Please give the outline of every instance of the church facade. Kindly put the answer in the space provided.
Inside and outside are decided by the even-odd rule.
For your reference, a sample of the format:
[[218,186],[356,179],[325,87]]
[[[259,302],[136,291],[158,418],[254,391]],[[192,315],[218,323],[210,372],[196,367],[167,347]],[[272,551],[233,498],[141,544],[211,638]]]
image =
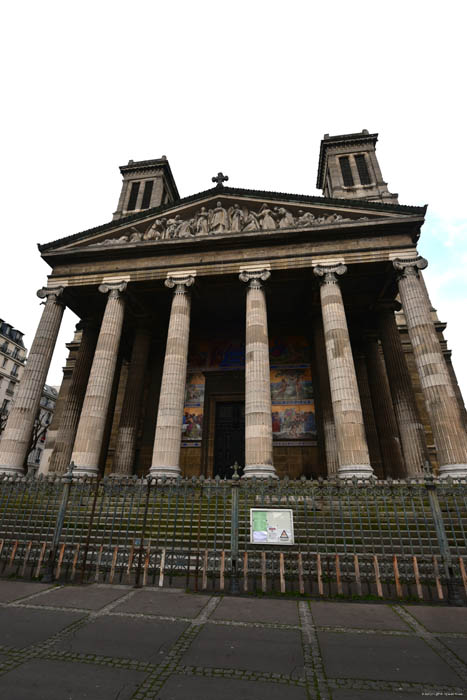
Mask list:
[[63,473],[73,460],[76,475],[229,476],[235,461],[243,467],[243,477],[318,477],[399,478],[420,476],[428,460],[440,476],[467,477],[467,441],[465,411],[443,333],[444,328],[430,302],[422,273],[428,262],[416,251],[426,207],[400,205],[383,180],[375,149],[378,134],[360,133],[322,138],[317,181],[323,197],[231,188],[220,172],[210,189],[181,199],[167,159],[133,162],[121,168],[124,183],[112,222],[38,247],[52,270],[46,286],[37,293],[46,302],[14,407],[0,443],[0,472],[19,474],[65,307],[71,308],[81,319],[72,345],[48,446],[48,472]]

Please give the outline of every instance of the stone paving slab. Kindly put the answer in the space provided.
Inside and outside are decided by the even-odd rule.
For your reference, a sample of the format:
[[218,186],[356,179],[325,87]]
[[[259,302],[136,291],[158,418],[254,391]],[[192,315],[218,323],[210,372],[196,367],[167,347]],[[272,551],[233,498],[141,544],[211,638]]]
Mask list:
[[442,637],[440,641],[452,651],[467,665],[467,638],[456,638]]
[[432,632],[463,633],[467,633],[467,608],[453,607],[413,606],[404,606],[405,609],[423,625],[427,629]]
[[46,590],[51,587],[50,585],[33,582],[15,581],[0,580],[0,603],[6,603],[39,593]]
[[130,700],[139,685],[144,679],[145,674],[141,672],[95,666],[89,664],[73,663],[58,661],[32,660],[0,677],[0,696],[7,700],[117,700]]
[[460,684],[461,680],[453,670],[422,640],[414,637],[397,637],[349,633],[319,632],[318,636],[326,674],[332,678],[344,678],[415,682],[435,684]]
[[120,658],[135,659],[156,664],[160,663],[170,649],[187,627],[187,623],[162,621],[136,618],[126,618],[114,616],[102,616],[88,623],[75,632],[71,638],[57,643],[56,648],[63,651],[96,655],[102,655]]
[[298,607],[296,601],[291,601],[249,598],[232,598],[224,597],[212,615],[211,619],[282,624],[295,625],[299,625]]
[[303,656],[300,631],[296,630],[251,628],[223,625],[206,625],[199,634],[183,657],[181,662],[189,666],[204,666],[218,668],[228,668],[268,672],[272,673],[285,674],[298,678],[303,676]]
[[211,678],[175,675],[170,678],[157,695],[155,700],[307,700],[308,696],[305,688],[284,685],[223,678]]
[[52,589],[48,592],[34,600],[34,605],[39,605],[57,607],[63,607],[80,608],[88,610],[98,610],[128,593],[128,589],[101,585],[94,585],[84,586],[72,585]]
[[359,629],[398,630],[409,631],[409,626],[387,605],[338,602],[310,602],[311,610],[315,624],[319,626],[345,627]]
[[139,591],[129,600],[117,606],[113,611],[117,612],[140,613],[150,615],[172,616],[192,618],[196,617],[209,600],[209,596],[189,594],[175,590],[168,591],[153,589],[144,589]]
[[41,642],[84,616],[80,613],[57,611],[51,611],[15,607],[0,609],[0,645],[22,648]]

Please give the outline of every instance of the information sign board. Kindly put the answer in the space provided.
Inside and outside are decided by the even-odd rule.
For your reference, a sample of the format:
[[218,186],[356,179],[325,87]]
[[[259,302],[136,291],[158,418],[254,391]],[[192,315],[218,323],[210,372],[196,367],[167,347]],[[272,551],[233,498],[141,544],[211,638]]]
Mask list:
[[293,513],[292,509],[254,508],[250,508],[250,543],[259,544],[289,545],[294,544]]

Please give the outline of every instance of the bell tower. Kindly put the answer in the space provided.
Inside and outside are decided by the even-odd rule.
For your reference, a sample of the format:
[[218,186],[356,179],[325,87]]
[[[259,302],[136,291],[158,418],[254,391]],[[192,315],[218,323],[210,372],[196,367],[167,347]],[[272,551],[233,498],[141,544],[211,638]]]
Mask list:
[[365,129],[360,133],[332,136],[325,134],[321,143],[319,159],[317,182],[317,188],[322,190],[325,197],[374,201],[398,204],[398,195],[389,192],[387,185],[382,176],[375,150],[378,134],[371,134]]
[[179,194],[166,155],[158,159],[138,161],[129,160],[128,164],[119,168],[123,178],[122,188],[117,209],[113,215],[113,221],[132,214],[173,202],[179,199]]

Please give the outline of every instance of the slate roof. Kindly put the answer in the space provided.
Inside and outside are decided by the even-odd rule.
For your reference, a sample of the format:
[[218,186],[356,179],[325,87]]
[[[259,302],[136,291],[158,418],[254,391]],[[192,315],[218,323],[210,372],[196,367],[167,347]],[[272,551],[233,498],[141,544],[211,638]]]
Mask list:
[[424,215],[428,206],[412,206],[374,202],[362,200],[350,200],[339,198],[330,198],[314,195],[304,195],[220,186],[216,187],[200,192],[164,205],[133,214],[84,231],[43,244],[38,244],[39,251],[44,252],[54,248],[59,244],[64,245],[84,239],[93,234],[100,233],[134,223],[152,216],[158,215],[164,212],[184,204],[189,204],[210,196],[216,196],[229,195],[261,198],[266,201],[270,200],[285,199],[291,202],[325,205],[368,210],[369,211],[395,213],[411,215]]

